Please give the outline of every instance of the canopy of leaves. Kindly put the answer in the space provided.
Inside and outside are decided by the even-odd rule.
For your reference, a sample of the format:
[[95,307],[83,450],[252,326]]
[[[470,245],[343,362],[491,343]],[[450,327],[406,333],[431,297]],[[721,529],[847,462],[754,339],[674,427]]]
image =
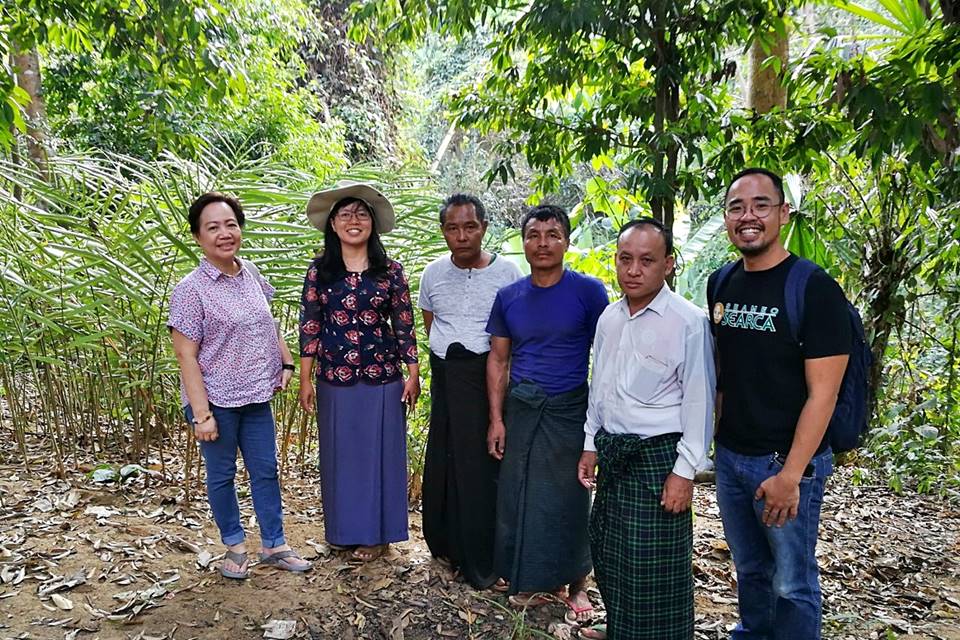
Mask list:
[[784,9],[768,2],[694,2],[663,0],[641,4],[611,0],[584,2],[549,0],[508,8],[500,2],[400,2],[384,0],[364,3],[357,15],[393,39],[413,39],[429,27],[466,38],[478,24],[493,31],[489,67],[481,80],[451,101],[452,113],[462,126],[507,133],[499,146],[500,160],[492,174],[506,181],[511,175],[513,158],[521,153],[531,165],[546,170],[540,186],[555,186],[557,177],[571,173],[575,164],[612,158],[626,170],[626,183],[651,202],[693,198],[703,192],[703,143],[718,136],[724,113],[733,103],[726,81],[736,68],[728,53],[749,43],[756,28],[783,28],[778,15]]

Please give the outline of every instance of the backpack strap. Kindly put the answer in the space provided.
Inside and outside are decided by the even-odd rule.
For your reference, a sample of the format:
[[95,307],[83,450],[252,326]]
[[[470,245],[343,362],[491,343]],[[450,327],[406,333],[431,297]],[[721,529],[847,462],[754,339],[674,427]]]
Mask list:
[[811,275],[822,268],[816,263],[801,257],[791,267],[786,279],[784,296],[788,322],[792,338],[799,344],[803,344],[800,333],[804,314],[804,303],[806,286]]
[[711,306],[716,301],[719,293],[728,280],[734,270],[742,263],[742,259],[733,262],[729,262],[720,267],[714,280],[712,289],[708,293],[708,301]]

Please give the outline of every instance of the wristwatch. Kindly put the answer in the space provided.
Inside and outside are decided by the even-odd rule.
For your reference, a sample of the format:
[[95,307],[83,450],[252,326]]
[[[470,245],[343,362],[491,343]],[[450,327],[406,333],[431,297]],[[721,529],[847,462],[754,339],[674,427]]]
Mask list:
[[295,371],[295,365],[291,363],[282,363],[281,367],[283,371],[284,370]]
[[192,423],[196,426],[198,426],[206,422],[213,417],[213,413],[209,412],[207,415],[202,418],[193,417]]

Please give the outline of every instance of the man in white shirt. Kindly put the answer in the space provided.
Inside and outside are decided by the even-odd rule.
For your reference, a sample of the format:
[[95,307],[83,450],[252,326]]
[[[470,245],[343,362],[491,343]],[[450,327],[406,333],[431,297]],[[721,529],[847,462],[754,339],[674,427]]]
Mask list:
[[692,640],[694,631],[691,504],[695,471],[705,462],[712,436],[715,371],[712,338],[706,313],[668,288],[664,280],[674,267],[672,233],[655,219],[643,218],[626,223],[618,235],[616,258],[617,276],[624,298],[610,305],[599,319],[593,350],[594,364],[585,429],[584,449],[578,468],[578,478],[587,487],[595,486],[595,468],[599,465],[599,480],[590,523],[590,538],[596,578],[607,609],[607,625],[582,630],[582,636],[617,639]]

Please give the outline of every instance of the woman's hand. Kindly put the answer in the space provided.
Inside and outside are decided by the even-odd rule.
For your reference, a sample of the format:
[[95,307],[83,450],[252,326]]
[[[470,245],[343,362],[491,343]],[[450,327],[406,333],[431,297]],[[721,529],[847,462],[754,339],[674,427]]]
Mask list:
[[419,375],[411,374],[405,381],[401,397],[401,402],[407,405],[408,411],[413,411],[420,394],[420,386]]
[[196,441],[214,442],[218,437],[218,426],[215,418],[211,413],[210,417],[200,424],[194,424],[194,430]]
[[314,385],[309,382],[305,383],[301,378],[301,382],[299,392],[299,400],[301,408],[308,414],[313,414],[316,410],[316,393]]
[[283,369],[281,376],[280,390],[282,391],[287,389],[293,376],[294,372],[288,369]]

